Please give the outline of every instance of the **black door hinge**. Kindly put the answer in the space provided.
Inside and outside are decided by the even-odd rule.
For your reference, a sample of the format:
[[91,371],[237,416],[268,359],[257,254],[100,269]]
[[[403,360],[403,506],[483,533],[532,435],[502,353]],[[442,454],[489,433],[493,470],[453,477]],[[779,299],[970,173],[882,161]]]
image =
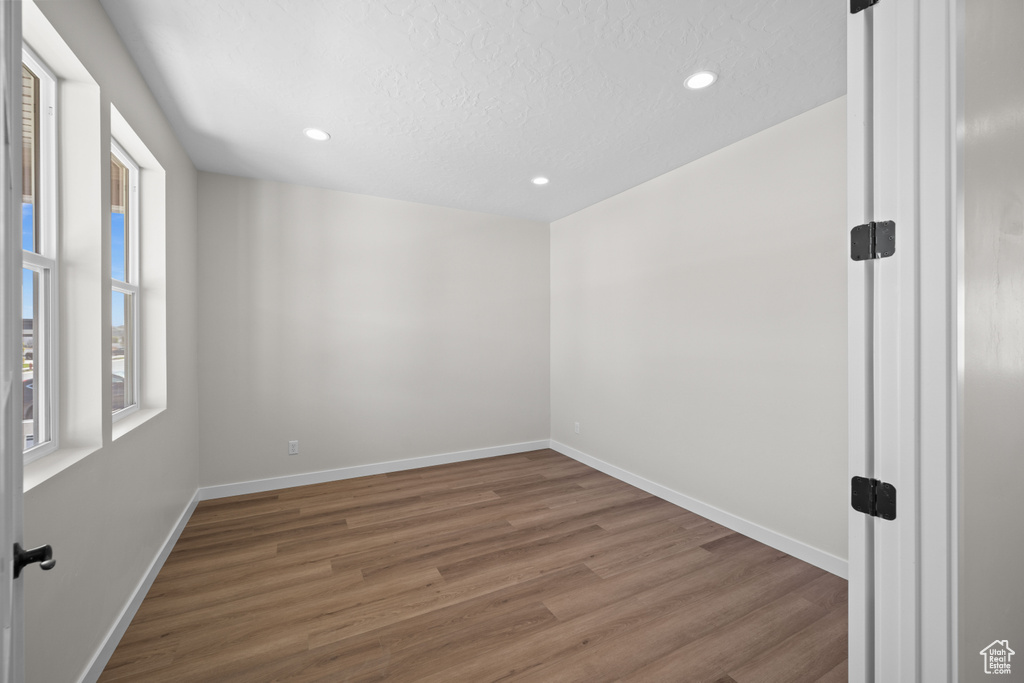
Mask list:
[[855,227],[851,231],[851,258],[856,261],[885,258],[891,256],[895,253],[895,223],[891,221],[869,222]]
[[867,8],[876,4],[880,0],[851,0],[850,7],[850,13],[855,14]]
[[854,509],[865,514],[882,518],[888,520],[894,520],[896,516],[896,489],[893,485],[878,480],[854,476],[851,482],[851,502]]

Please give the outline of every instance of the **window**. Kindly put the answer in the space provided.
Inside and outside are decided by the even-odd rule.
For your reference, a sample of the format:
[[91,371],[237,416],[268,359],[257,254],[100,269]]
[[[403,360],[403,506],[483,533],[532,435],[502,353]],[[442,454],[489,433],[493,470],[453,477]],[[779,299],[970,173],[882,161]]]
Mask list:
[[111,161],[111,278],[112,300],[111,316],[112,332],[112,372],[111,385],[112,411],[116,420],[138,409],[139,405],[139,267],[139,219],[138,186],[139,167],[116,142],[112,140]]
[[22,131],[23,135],[22,221],[23,270],[22,293],[22,346],[23,446],[27,462],[56,449],[57,428],[55,390],[57,383],[56,349],[57,295],[56,237],[57,231],[55,116],[56,81],[51,71],[26,47],[23,51]]

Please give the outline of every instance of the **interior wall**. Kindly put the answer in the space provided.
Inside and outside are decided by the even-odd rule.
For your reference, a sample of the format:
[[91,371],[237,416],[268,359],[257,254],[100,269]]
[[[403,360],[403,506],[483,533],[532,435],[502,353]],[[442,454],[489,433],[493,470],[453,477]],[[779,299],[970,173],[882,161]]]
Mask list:
[[[549,431],[549,281],[548,226],[542,223],[294,185],[199,173],[200,256],[200,430],[202,485],[216,485],[546,439]],[[288,456],[288,441],[299,440],[300,454]]]
[[[89,209],[63,218],[66,231],[92,225],[91,263],[79,262],[89,286],[67,295],[94,312],[87,344],[75,349],[62,348],[61,357],[77,363],[62,365],[62,382],[75,382],[75,391],[61,398],[68,425],[92,415],[83,442],[66,441],[64,448],[26,467],[27,490],[24,497],[24,541],[29,546],[51,543],[58,566],[48,573],[30,567],[24,576],[26,616],[26,671],[28,682],[76,681],[82,675],[197,489],[198,453],[196,284],[196,173],[97,0],[47,0],[35,4],[98,85],[94,90],[72,83],[67,104],[88,108],[62,129],[76,138],[61,143],[76,152],[74,172],[94,191],[93,198],[77,197]],[[165,315],[166,326],[144,324],[144,331],[163,328],[167,338],[145,348],[166,346],[166,409],[139,412],[133,429],[112,431],[110,419],[98,406],[109,408],[110,337],[108,259],[102,252],[103,239],[105,173],[110,173],[107,137],[113,104],[166,171],[166,300],[160,295],[147,315]],[[61,248],[83,240],[78,233]],[[70,281],[82,282],[83,274],[68,275]],[[161,245],[143,245],[151,253]],[[152,294],[143,289],[143,303]]]
[[551,429],[552,439],[668,488],[842,559],[847,555],[846,350],[846,161],[845,98],[841,98],[563,219],[551,226]]
[[1019,492],[1024,477],[1024,224],[1024,84],[1019,71],[1024,59],[1024,4],[1017,0],[997,0],[966,4],[965,28],[964,305],[963,435],[961,468],[960,639],[960,681],[988,681],[981,651],[996,640],[1006,640],[1018,654],[1009,661],[1018,678],[1024,670],[1024,584],[1020,580],[1024,559],[1019,522],[1024,518],[1024,500]]

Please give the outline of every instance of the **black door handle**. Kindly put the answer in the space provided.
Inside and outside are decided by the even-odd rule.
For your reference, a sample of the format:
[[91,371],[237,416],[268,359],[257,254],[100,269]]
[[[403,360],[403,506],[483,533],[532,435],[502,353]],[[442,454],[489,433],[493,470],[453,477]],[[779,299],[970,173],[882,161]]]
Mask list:
[[52,549],[50,545],[41,546],[31,550],[25,550],[17,543],[15,543],[13,557],[14,570],[13,575],[15,579],[19,577],[22,569],[28,565],[38,562],[42,570],[50,570],[55,566],[56,562],[52,557]]

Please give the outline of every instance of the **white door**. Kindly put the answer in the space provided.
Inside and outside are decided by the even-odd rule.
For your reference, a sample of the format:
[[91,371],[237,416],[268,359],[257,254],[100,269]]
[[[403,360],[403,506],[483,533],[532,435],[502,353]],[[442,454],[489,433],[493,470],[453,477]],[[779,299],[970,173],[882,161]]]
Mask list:
[[0,683],[17,683],[23,680],[21,580],[13,579],[13,545],[20,539],[21,525],[22,460],[19,435],[21,427],[19,416],[21,399],[20,332],[14,323],[20,316],[20,259],[19,227],[21,174],[21,82],[20,75],[21,53],[21,7],[19,2],[4,0],[0,3],[0,90],[2,94],[3,157],[0,163],[0,292],[0,562],[0,625],[2,629],[0,648]]
[[849,226],[893,220],[896,230],[888,257],[849,262],[850,474],[887,483],[897,492],[894,520],[850,511],[850,681],[950,683],[955,680],[955,596],[957,411],[960,396],[957,376],[958,330],[962,320],[957,292],[960,247],[958,239],[958,81],[958,0],[915,2],[879,0],[877,4],[850,15],[848,37]]

